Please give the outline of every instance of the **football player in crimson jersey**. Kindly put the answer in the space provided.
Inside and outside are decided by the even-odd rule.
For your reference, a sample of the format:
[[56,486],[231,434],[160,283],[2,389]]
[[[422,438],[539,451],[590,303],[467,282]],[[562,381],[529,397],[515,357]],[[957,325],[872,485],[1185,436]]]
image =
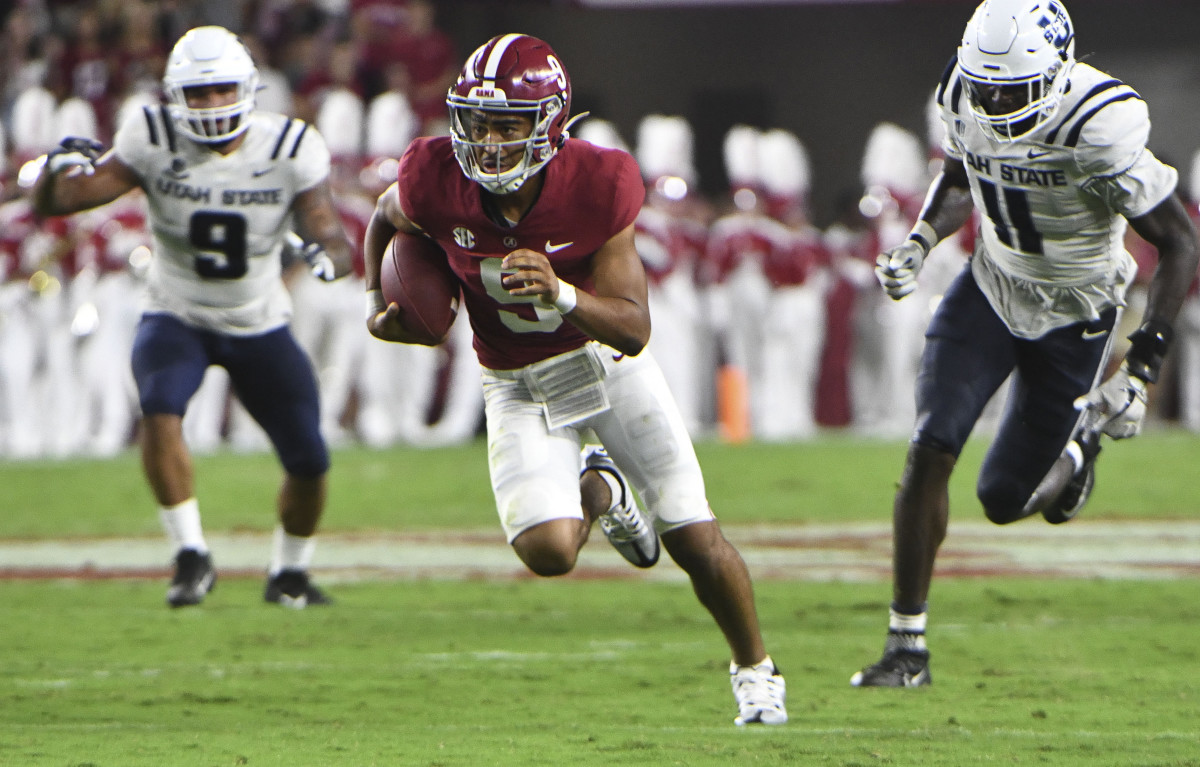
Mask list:
[[[972,259],[948,289],[930,324],[917,385],[917,422],[894,505],[894,586],[888,635],[882,659],[851,677],[856,686],[912,687],[930,683],[929,652],[925,644],[926,606],[937,550],[947,531],[949,479],[960,450],[989,399],[1011,372],[1014,378],[1006,410],[980,471],[976,492],[989,520],[1004,525],[1040,512],[1051,523],[1061,523],[1078,514],[1092,489],[1101,433],[1118,440],[1139,434],[1145,414],[1147,385],[1156,382],[1173,334],[1172,326],[1197,267],[1198,239],[1176,189],[1178,174],[1146,148],[1150,126],[1146,104],[1131,87],[1075,59],[1073,25],[1060,0],[985,0],[974,13],[936,94],[947,129],[945,163],[906,242],[878,255],[876,274],[887,295],[898,301],[910,293],[930,248],[965,224],[974,205],[984,216]],[[1119,370],[1101,384],[1119,314],[1137,268],[1121,237],[1127,223],[1158,250],[1159,264],[1150,282],[1146,307]]]
[[[646,275],[634,245],[634,223],[645,195],[639,171],[631,155],[567,137],[571,89],[566,70],[546,42],[511,33],[494,38],[473,53],[448,95],[453,135],[415,140],[401,160],[398,182],[381,195],[366,236],[367,320],[371,334],[385,340],[406,342],[398,304],[385,305],[380,288],[380,263],[392,236],[429,236],[442,248],[461,283],[483,372],[491,479],[501,523],[517,555],[536,575],[553,576],[570,572],[594,522],[598,522],[616,548],[635,565],[649,567],[658,559],[659,541],[690,577],[700,601],[709,609],[732,649],[731,680],[739,708],[737,724],[786,722],[784,681],[762,644],[749,573],[739,554],[722,534],[707,501],[701,472],[688,434],[659,369],[644,349],[650,335]],[[579,451],[593,433],[603,445]],[[646,503],[648,515],[637,509],[634,489]]]
[[191,29],[173,46],[162,82],[167,104],[131,111],[115,135],[113,149],[102,155],[94,142],[70,138],[50,154],[32,192],[39,213],[60,216],[100,206],[140,187],[146,192],[154,241],[143,311],[131,357],[143,416],[141,439],[143,465],[169,538],[176,549],[176,572],[166,598],[171,607],[199,604],[215,582],[215,570],[202,532],[190,457],[180,423],[210,364],[225,367],[243,404],[266,431],[285,470],[265,600],[298,608],[329,601],[307,576],[316,530],[325,502],[329,456],[319,429],[319,401],[312,366],[287,327],[292,306],[281,277],[281,252],[292,224],[309,240],[301,253],[326,280],[346,275],[351,269],[350,246],[328,190],[330,155],[320,134],[300,120],[254,110],[258,71],[241,40],[224,28],[209,26]]

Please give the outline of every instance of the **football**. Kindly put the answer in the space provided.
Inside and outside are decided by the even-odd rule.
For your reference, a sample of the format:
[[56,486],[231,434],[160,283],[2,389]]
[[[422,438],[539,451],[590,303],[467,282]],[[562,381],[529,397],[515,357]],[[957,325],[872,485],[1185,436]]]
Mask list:
[[381,287],[384,299],[388,304],[397,303],[402,310],[399,319],[406,331],[414,337],[412,343],[433,346],[443,343],[457,314],[460,298],[460,287],[443,250],[427,237],[397,233],[389,244],[381,265]]

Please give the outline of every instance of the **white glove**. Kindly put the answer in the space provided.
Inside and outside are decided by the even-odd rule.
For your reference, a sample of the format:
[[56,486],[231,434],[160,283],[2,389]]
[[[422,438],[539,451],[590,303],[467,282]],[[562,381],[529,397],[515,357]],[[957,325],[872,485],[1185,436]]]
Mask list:
[[1140,433],[1146,414],[1147,395],[1146,382],[1139,377],[1130,375],[1127,365],[1123,363],[1117,372],[1101,385],[1075,401],[1075,407],[1080,410],[1093,409],[1101,416],[1101,431],[1114,439],[1130,438]]
[[287,232],[287,243],[294,255],[302,258],[308,264],[313,275],[322,281],[331,282],[337,278],[335,267],[333,262],[321,244],[316,242],[306,242],[297,234],[293,232]]
[[63,138],[59,146],[49,152],[46,161],[46,166],[53,175],[72,168],[79,168],[86,175],[92,175],[95,171],[94,162],[102,155],[103,145],[91,139],[74,137]]
[[875,276],[889,297],[895,300],[900,300],[914,291],[917,286],[916,279],[928,252],[926,246],[916,239],[909,238],[902,243],[879,254],[876,261]]

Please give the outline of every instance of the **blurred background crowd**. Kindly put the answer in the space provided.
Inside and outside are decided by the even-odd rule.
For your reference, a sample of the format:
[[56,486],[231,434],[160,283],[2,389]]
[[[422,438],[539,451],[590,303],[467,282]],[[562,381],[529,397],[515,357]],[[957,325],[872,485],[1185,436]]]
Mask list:
[[[457,13],[430,0],[231,0],[205,2],[126,0],[25,0],[4,5],[0,73],[0,458],[112,455],[133,444],[138,412],[128,365],[140,279],[150,255],[143,201],[134,194],[100,210],[64,219],[38,220],[21,194],[20,169],[69,135],[93,137],[108,145],[125,111],[156,102],[166,54],[183,31],[201,24],[218,23],[242,35],[260,68],[259,108],[304,118],[320,130],[332,151],[334,194],[352,241],[359,243],[377,195],[395,177],[396,161],[413,138],[447,131],[444,96],[467,53],[487,36],[465,44],[449,33]],[[814,215],[814,160],[834,148],[814,147],[758,110],[725,110],[719,142],[699,142],[692,115],[647,111],[621,127],[598,117],[583,119],[573,136],[634,153],[648,187],[636,241],[651,283],[652,344],[694,437],[731,440],[802,441],[830,429],[884,438],[904,437],[912,426],[914,381],[925,326],[945,286],[962,267],[974,244],[972,226],[939,245],[914,295],[899,303],[886,300],[872,273],[875,255],[906,237],[940,161],[941,126],[927,99],[913,107],[926,117],[920,128],[875,120],[863,141],[835,147],[852,158],[858,177],[824,192],[821,216]],[[296,304],[294,328],[320,373],[326,437],[335,445],[447,445],[473,438],[482,424],[482,397],[466,317],[461,315],[447,344],[436,349],[388,344],[371,339],[362,324],[362,273],[333,284],[318,284],[301,264],[286,275]],[[223,371],[214,367],[188,413],[184,426],[194,450],[266,450],[269,443],[232,397]],[[1200,301],[1194,284],[1166,381],[1155,392],[1155,418],[1200,431]],[[1154,267],[1154,254],[1131,235],[1129,247],[1141,264],[1143,284]],[[500,29],[546,35],[573,73],[577,55],[540,29]],[[1182,190],[1200,189],[1196,161],[1180,165]],[[720,167],[720,183],[702,179],[700,168]]]

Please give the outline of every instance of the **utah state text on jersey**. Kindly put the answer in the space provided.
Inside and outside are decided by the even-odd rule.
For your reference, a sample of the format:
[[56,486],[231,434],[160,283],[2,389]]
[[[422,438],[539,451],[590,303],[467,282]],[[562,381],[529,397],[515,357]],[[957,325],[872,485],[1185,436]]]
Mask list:
[[[1045,169],[1029,168],[996,161],[999,180],[1026,186],[1055,186],[1064,187],[1068,185],[1068,180],[1064,171],[1057,169]],[[978,174],[989,176],[996,176],[992,171],[992,158],[983,157],[969,152],[964,152],[964,159]]]

